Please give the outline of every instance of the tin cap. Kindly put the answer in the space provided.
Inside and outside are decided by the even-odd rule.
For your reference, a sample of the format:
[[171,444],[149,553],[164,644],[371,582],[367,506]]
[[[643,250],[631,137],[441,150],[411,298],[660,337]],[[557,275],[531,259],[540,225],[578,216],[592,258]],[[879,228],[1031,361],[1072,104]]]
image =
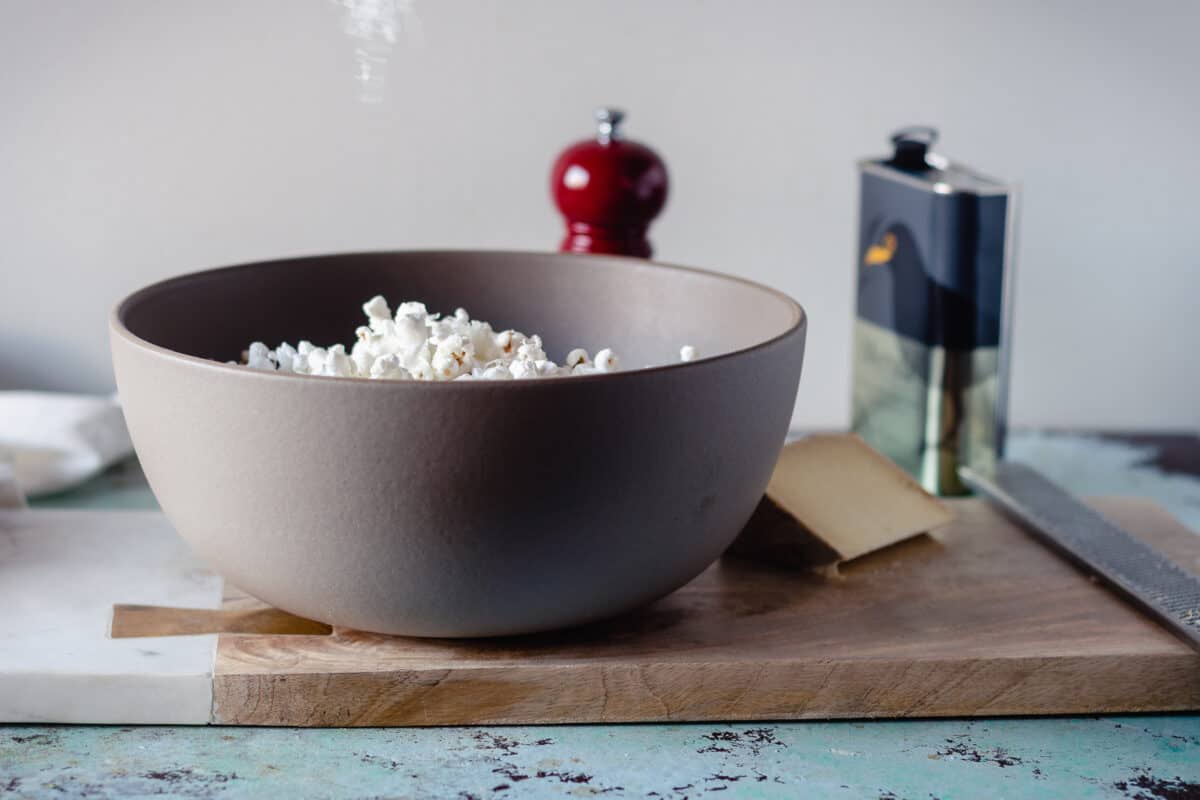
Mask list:
[[1012,194],[1013,187],[1004,181],[988,176],[960,163],[953,162],[931,150],[940,137],[936,127],[925,125],[912,125],[897,130],[890,137],[894,150],[890,156],[859,161],[862,170],[903,182],[918,188],[940,194],[954,194],[961,193],[985,196]]
[[936,142],[938,138],[938,130],[931,126],[917,125],[903,128],[892,134],[891,141],[895,148],[891,164],[899,169],[919,171],[930,168],[926,158],[928,151]]

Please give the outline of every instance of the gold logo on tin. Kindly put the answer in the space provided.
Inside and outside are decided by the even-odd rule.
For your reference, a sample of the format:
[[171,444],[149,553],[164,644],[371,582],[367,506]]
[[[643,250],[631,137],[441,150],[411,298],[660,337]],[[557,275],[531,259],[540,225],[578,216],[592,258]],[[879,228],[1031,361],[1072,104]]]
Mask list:
[[893,257],[897,247],[897,236],[893,233],[889,232],[884,234],[880,242],[869,247],[864,256],[864,266],[870,266],[883,265],[889,263]]

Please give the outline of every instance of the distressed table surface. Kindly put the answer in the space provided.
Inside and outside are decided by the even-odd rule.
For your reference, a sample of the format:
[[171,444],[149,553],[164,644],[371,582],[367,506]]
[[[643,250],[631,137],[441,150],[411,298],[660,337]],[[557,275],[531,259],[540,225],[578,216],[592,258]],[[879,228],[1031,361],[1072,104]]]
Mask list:
[[[0,797],[449,797],[453,798],[554,797],[813,797],[854,798],[1057,797],[1200,798],[1200,715],[869,722],[331,730],[141,727],[0,726]],[[1195,530],[1200,530],[1200,440],[1196,437],[1096,437],[1026,433],[1014,438],[1012,453],[1078,493],[1138,495],[1155,500]],[[133,508],[154,506],[135,465],[127,465],[72,493],[39,503],[46,507]]]

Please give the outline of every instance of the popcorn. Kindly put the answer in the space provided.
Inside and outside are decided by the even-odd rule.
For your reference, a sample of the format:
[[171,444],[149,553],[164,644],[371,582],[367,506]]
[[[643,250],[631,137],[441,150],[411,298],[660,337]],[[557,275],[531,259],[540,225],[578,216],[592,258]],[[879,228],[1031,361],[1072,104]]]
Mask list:
[[602,372],[614,372],[619,370],[619,360],[616,355],[611,349],[606,348],[596,353],[594,364],[597,371]]
[[360,336],[359,340],[352,346],[351,359],[354,365],[354,370],[356,375],[369,375],[378,359],[368,346],[366,346],[366,341]]
[[[253,342],[243,354],[243,364],[250,369],[333,377],[348,377],[381,380],[421,380],[425,381],[529,379],[610,373],[620,370],[620,360],[608,347],[597,352],[594,361],[582,347],[571,350],[561,366],[548,358],[541,337],[510,330],[496,332],[488,322],[473,320],[465,309],[457,308],[450,317],[429,312],[424,303],[412,301],[400,303],[393,314],[385,298],[376,295],[361,306],[368,323],[357,328],[349,354],[342,343],[323,348],[303,339],[294,347],[285,341],[272,351],[262,342]],[[680,350],[681,362],[697,358],[694,347],[686,346]]]
[[320,375],[324,368],[327,352],[324,348],[313,348],[309,350],[307,358],[307,370],[309,374]]
[[253,369],[272,371],[276,369],[276,363],[274,359],[274,355],[262,342],[255,342],[249,346],[246,357],[246,362],[247,366]]
[[390,320],[392,316],[388,305],[385,299],[381,296],[377,295],[363,305],[363,310],[370,320]]
[[590,358],[586,350],[581,348],[577,348],[570,351],[566,356],[565,366],[572,369],[577,366],[590,363]]
[[278,370],[286,372],[289,371],[295,371],[295,366],[300,357],[298,351],[285,342],[283,343],[274,351]]
[[[397,320],[403,317],[410,317],[436,319],[439,315],[430,315],[424,303],[411,301],[401,303],[397,310],[395,315]],[[383,299],[380,296],[372,299]]]
[[360,376],[364,374],[372,379],[393,380],[403,380],[412,378],[411,374],[401,366],[398,357],[393,354],[387,354],[376,358],[369,370],[364,373],[360,373]]
[[331,376],[344,377],[349,377],[353,376],[353,363],[346,353],[344,345],[339,344],[331,347],[328,351],[325,365],[324,374]]
[[546,355],[542,347],[542,341],[540,336],[533,335],[522,342],[517,349],[517,358],[521,360],[535,361],[546,361]]
[[527,359],[518,359],[513,361],[510,367],[510,372],[513,378],[518,379],[525,379],[539,377],[536,368],[533,362]]
[[496,335],[494,341],[498,359],[511,355],[514,349],[514,336],[522,336],[511,330],[506,330]]
[[439,379],[450,380],[470,371],[474,362],[474,356],[473,349],[464,337],[456,333],[449,335],[438,343],[430,364],[437,374]]

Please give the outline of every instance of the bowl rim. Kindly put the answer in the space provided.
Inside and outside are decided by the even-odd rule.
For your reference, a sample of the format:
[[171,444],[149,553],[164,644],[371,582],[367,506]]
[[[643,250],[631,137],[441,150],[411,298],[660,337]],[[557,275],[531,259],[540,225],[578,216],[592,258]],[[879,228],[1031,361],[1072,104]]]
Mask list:
[[[429,387],[436,391],[448,391],[452,387],[473,391],[506,387],[531,387],[623,380],[710,365],[766,348],[807,328],[807,314],[802,305],[783,291],[749,279],[712,270],[629,256],[562,252],[464,248],[412,249],[383,248],[374,250],[360,250],[310,254],[239,263],[184,273],[160,280],[137,289],[115,303],[109,313],[110,333],[139,348],[160,356],[252,380],[316,381],[385,387]],[[743,284],[775,297],[789,308],[792,318],[787,328],[777,335],[744,348],[694,360],[599,374],[558,376],[524,380],[460,380],[437,381],[411,380],[372,380],[354,377],[322,376],[254,369],[191,355],[158,345],[133,333],[125,324],[124,315],[131,305],[169,285],[201,279],[219,273],[246,270],[274,263],[347,257],[393,255],[413,256],[473,255],[541,258],[554,257],[577,263],[589,260],[619,260]]]

